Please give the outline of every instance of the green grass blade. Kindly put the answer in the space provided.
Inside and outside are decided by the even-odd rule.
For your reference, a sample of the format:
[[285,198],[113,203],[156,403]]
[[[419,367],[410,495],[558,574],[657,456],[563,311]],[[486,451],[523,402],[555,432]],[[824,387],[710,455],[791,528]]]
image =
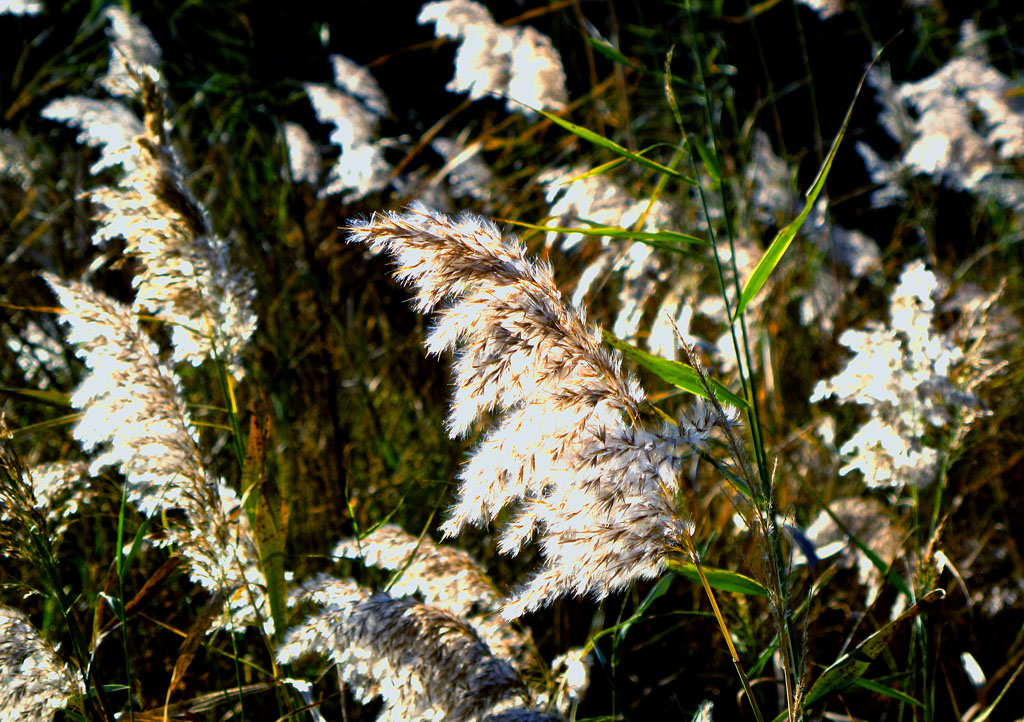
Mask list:
[[849,106],[840,129],[833,141],[829,152],[806,196],[807,200],[800,214],[777,234],[755,269],[744,288],[734,313],[733,320],[737,319],[762,289],[799,231],[815,204],[820,193],[823,188],[839,147],[848,127],[856,101],[867,78],[867,74],[874,63],[872,63],[862,77],[854,93],[854,97]]
[[723,176],[721,167],[713,150],[697,138],[691,136],[690,141],[698,152],[706,171],[716,184],[721,182]]
[[804,697],[804,705],[807,706],[832,694],[840,692],[857,682],[894,637],[913,622],[919,614],[945,597],[944,590],[934,590],[924,596],[896,619],[882,627],[862,642],[854,649],[843,655],[822,673]]
[[[659,357],[642,350],[615,336],[603,328],[602,333],[604,342],[621,352],[627,358],[650,371],[666,382],[686,391],[705,398],[707,397],[696,371],[689,365]],[[743,409],[748,408],[748,403],[743,399],[732,392],[722,384],[714,379],[709,379],[718,401]]]
[[608,172],[626,163],[627,159],[620,157],[602,164],[583,173],[561,181],[556,182],[554,185],[568,185],[576,181]]
[[[698,237],[672,231],[636,231],[616,226],[607,226],[594,224],[589,227],[576,228],[538,225],[525,222],[503,219],[502,222],[539,231],[567,234],[578,234],[597,237],[605,237],[617,240],[632,240],[668,252],[695,258],[703,258],[701,255],[686,249],[686,245],[704,245],[708,242]],[[590,223],[583,219],[579,219],[585,223]]]
[[591,143],[660,173],[676,178],[690,185],[696,185],[696,181],[666,166],[646,158],[638,153],[633,152],[614,142],[588,129],[565,120],[551,113],[538,109],[534,109],[539,113],[564,129]]
[[855,682],[856,686],[874,693],[893,698],[912,705],[923,708],[924,706],[920,701],[905,693],[873,680],[862,678]]
[[[701,565],[709,585],[714,589],[741,594],[768,597],[768,592],[759,582],[737,572]],[[672,572],[701,585],[701,579],[697,568],[693,563],[674,560],[670,560],[665,564]]]

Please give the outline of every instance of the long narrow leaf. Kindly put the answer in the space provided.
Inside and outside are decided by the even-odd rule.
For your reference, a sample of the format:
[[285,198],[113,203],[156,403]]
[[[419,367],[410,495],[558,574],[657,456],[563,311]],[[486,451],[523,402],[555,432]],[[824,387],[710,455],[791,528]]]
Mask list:
[[697,185],[696,181],[668,167],[646,158],[640,154],[632,152],[620,145],[586,128],[570,122],[544,110],[536,109],[536,111],[556,124],[581,138],[597,146],[605,149],[655,171],[671,176],[691,185]]
[[[736,572],[702,565],[705,576],[710,586],[719,590],[749,595],[768,597],[768,592],[758,581]],[[675,573],[699,584],[701,583],[701,577],[694,563],[671,560],[667,563],[668,568]]]
[[[602,330],[603,340],[609,345],[618,350],[627,358],[652,372],[668,383],[686,391],[702,397],[707,397],[696,371],[689,365],[659,357],[642,350],[615,336],[607,330]],[[715,379],[709,379],[718,401],[743,409],[748,408],[748,403],[742,398],[736,395]]]
[[704,257],[688,249],[684,245],[706,244],[706,241],[698,237],[671,231],[635,231],[616,226],[592,225],[588,227],[576,228],[539,225],[518,221],[504,220],[501,222],[541,231],[568,234],[578,234],[597,237],[605,237],[617,240],[632,240],[668,252],[699,259]]
[[845,134],[857,99],[867,78],[868,71],[874,64],[874,60],[859,82],[840,129],[833,141],[830,150],[809,191],[803,209],[798,216],[778,233],[761,259],[744,288],[734,313],[734,320],[739,317],[764,286],[802,226],[815,204],[820,193],[823,188],[841,142]]
[[893,698],[915,706],[923,708],[924,706],[920,701],[905,693],[873,680],[862,678],[855,682],[856,686],[875,693]]

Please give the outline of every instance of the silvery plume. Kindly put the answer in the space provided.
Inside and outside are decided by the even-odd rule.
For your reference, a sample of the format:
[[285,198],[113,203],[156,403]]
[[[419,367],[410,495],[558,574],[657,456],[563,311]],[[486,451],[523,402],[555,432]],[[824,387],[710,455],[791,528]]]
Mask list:
[[906,265],[890,298],[889,324],[869,323],[864,330],[848,329],[839,336],[839,343],[854,352],[838,375],[817,383],[811,397],[812,403],[832,396],[842,402],[859,404],[868,410],[868,420],[838,449],[848,462],[839,472],[861,471],[867,486],[900,488],[908,484],[922,489],[935,481],[940,461],[940,451],[930,440],[933,429],[965,428],[986,412],[974,392],[981,376],[971,383],[960,371],[965,359],[964,348],[953,329],[944,334],[935,325],[936,301],[942,294],[942,280],[919,260]]
[[961,39],[957,55],[932,74],[916,82],[894,83],[887,67],[872,68],[867,77],[883,107],[879,122],[902,147],[901,155],[888,162],[863,141],[856,144],[873,182],[882,186],[873,194],[872,203],[877,207],[896,204],[906,197],[904,187],[909,176],[924,175],[955,190],[972,192],[1018,211],[1024,204],[1024,186],[1013,171],[1013,162],[1024,156],[1024,105],[1014,90],[1019,79],[1008,77],[991,64],[977,27],[970,19],[961,25]]
[[120,163],[125,173],[116,184],[94,190],[88,195],[97,208],[94,241],[99,246],[118,236],[125,240],[125,252],[139,259],[141,269],[132,281],[137,293],[133,308],[154,314],[170,326],[175,362],[186,361],[196,366],[209,358],[222,360],[236,378],[244,374],[239,356],[257,326],[252,306],[254,295],[251,278],[233,263],[227,243],[214,232],[207,211],[185,186],[187,174],[169,140],[160,72],[156,65],[161,54],[144,26],[118,9],[107,11],[112,23],[111,66],[103,85],[116,95],[131,95],[141,102],[145,116],[141,119],[117,101],[72,97],[56,100],[43,109],[43,116],[83,129],[78,140],[101,147],[102,155],[92,172]]
[[378,122],[389,113],[387,99],[377,82],[366,68],[341,55],[330,56],[334,71],[334,85],[306,82],[304,89],[314,109],[318,122],[334,126],[328,139],[340,149],[340,156],[329,172],[326,186],[319,191],[320,198],[335,194],[343,194],[343,200],[352,201],[386,188],[391,182],[391,165],[384,159],[383,145],[378,133]]
[[619,357],[603,347],[598,329],[588,326],[582,311],[564,302],[548,265],[529,259],[517,239],[504,239],[493,224],[470,214],[450,218],[414,203],[406,213],[382,213],[350,226],[350,238],[395,255],[398,279],[415,287],[418,311],[437,311],[437,321],[425,344],[432,354],[456,348],[454,394],[448,425],[452,437],[467,434],[480,418],[494,411],[498,421],[485,435],[460,473],[459,498],[442,530],[449,537],[465,526],[490,523],[506,506],[515,508],[498,541],[501,552],[514,554],[533,538],[539,543],[543,567],[512,595],[502,612],[510,620],[566,594],[591,594],[601,597],[634,581],[658,575],[666,558],[684,544],[689,528],[678,505],[678,477],[684,457],[703,442],[719,422],[730,423],[707,409],[656,429],[639,424],[644,395],[639,383],[621,371]]
[[497,613],[503,595],[484,569],[466,552],[451,546],[436,544],[428,538],[416,538],[395,525],[386,524],[363,537],[343,540],[334,549],[333,556],[358,560],[366,565],[396,572],[386,589],[393,596],[419,596],[426,603],[445,610],[470,622],[494,654],[513,663],[520,673],[532,678],[544,677],[533,641],[528,632],[518,631]]
[[204,468],[197,434],[185,402],[181,382],[170,366],[161,361],[158,347],[142,330],[130,309],[83,283],[60,280],[47,274],[46,278],[64,311],[61,320],[89,372],[71,396],[71,405],[83,413],[72,433],[86,452],[96,452],[89,471],[94,474],[107,465],[117,466],[125,477],[127,499],[149,517],[161,511],[181,512],[184,518],[168,527],[162,544],[171,545],[190,561],[190,575],[203,587],[228,599],[227,617],[220,625],[237,629],[261,617],[267,625],[265,587],[253,534],[236,493],[221,480],[210,476]]
[[21,611],[0,604],[0,722],[50,722],[56,712],[75,705],[85,692],[82,682],[59,658],[55,650],[44,640]]
[[505,98],[507,111],[531,114],[536,109],[564,110],[567,102],[566,77],[558,52],[549,38],[531,27],[504,27],[498,24],[485,6],[473,0],[443,0],[423,4],[418,17],[419,24],[434,23],[436,37],[460,40],[455,59],[455,75],[446,87],[452,93],[468,93],[471,100],[497,95]]
[[515,712],[513,719],[553,719],[548,715],[527,709],[526,689],[511,663],[494,655],[470,623],[440,607],[382,593],[372,593],[349,581],[323,576],[306,583],[292,597],[312,602],[321,609],[287,632],[275,655],[279,664],[287,664],[309,654],[322,654],[338,667],[339,675],[360,702],[367,703],[380,696],[384,703],[377,722],[397,722],[407,720],[481,720]]

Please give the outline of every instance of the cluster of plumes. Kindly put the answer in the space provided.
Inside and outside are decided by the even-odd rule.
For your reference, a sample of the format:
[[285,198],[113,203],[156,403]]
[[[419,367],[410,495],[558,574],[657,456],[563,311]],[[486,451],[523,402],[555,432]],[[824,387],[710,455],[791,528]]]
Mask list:
[[536,109],[562,110],[567,104],[566,78],[559,54],[548,37],[529,26],[505,27],[498,24],[485,6],[474,0],[442,0],[423,4],[418,17],[419,24],[434,24],[436,37],[460,40],[455,59],[455,75],[446,87],[452,93],[468,93],[472,100],[493,96],[505,97],[508,112],[532,113]]
[[867,485],[874,487],[925,487],[936,480],[941,452],[929,444],[933,429],[951,429],[959,437],[973,421],[986,413],[975,392],[979,384],[1003,368],[1001,364],[987,364],[983,358],[992,347],[987,319],[999,293],[979,299],[955,301],[944,309],[963,312],[961,324],[944,333],[935,328],[936,300],[943,295],[942,281],[919,260],[906,266],[890,299],[889,325],[870,323],[865,330],[847,329],[837,341],[855,353],[839,374],[816,385],[810,401],[815,402],[830,397],[867,407],[870,419],[838,450],[848,461],[839,473],[860,470]]
[[[383,150],[387,141],[379,138],[378,126],[380,120],[389,114],[386,96],[368,69],[341,55],[331,55],[330,59],[333,67],[335,85],[308,83],[303,86],[319,121],[334,126],[329,137],[331,143],[340,149],[340,156],[330,170],[325,186],[319,190],[320,197],[343,193],[343,200],[352,201],[387,188],[392,179],[392,169],[384,157]],[[319,174],[319,156],[305,131],[297,124],[287,124],[286,132],[293,179],[315,181]]]
[[85,691],[80,678],[60,660],[52,647],[44,640],[22,612],[7,606],[0,606],[0,722],[49,722],[57,711],[71,707],[81,699]]
[[137,294],[132,308],[155,315],[170,326],[175,360],[197,365],[210,358],[220,359],[237,378],[244,372],[239,357],[257,323],[251,307],[254,297],[251,278],[232,263],[228,244],[213,232],[207,212],[184,185],[185,171],[168,141],[159,69],[160,50],[146,27],[114,6],[104,11],[111,22],[111,58],[107,73],[99,82],[113,96],[137,99],[145,110],[143,120],[117,99],[99,100],[76,96],[54,101],[43,110],[44,116],[82,129],[79,141],[101,148],[101,158],[91,169],[94,173],[120,163],[125,173],[117,184],[95,190],[89,196],[97,208],[98,227],[92,238],[99,246],[114,238],[124,238],[126,252],[139,259],[140,269],[133,281]]
[[117,466],[125,477],[127,499],[148,516],[163,511],[182,512],[184,519],[171,525],[158,543],[172,546],[189,560],[192,580],[229,601],[218,628],[239,628],[260,618],[270,630],[265,601],[265,584],[252,531],[235,492],[221,480],[213,478],[204,470],[196,432],[185,404],[181,382],[170,366],[161,361],[158,346],[143,331],[130,309],[84,284],[45,276],[65,312],[61,317],[68,330],[68,341],[75,345],[89,372],[70,399],[73,407],[83,411],[73,433],[86,452],[100,451],[92,460],[90,472],[94,474],[107,465]]
[[447,217],[414,203],[406,214],[383,213],[352,225],[350,238],[395,255],[398,279],[415,286],[417,309],[423,312],[437,311],[437,322],[426,343],[431,354],[457,348],[454,398],[447,426],[453,436],[465,435],[484,414],[498,412],[499,422],[484,437],[460,474],[459,499],[442,531],[450,537],[467,525],[489,524],[507,506],[517,507],[498,540],[501,552],[513,554],[536,536],[544,559],[542,569],[515,592],[502,610],[509,620],[566,594],[604,596],[638,578],[657,576],[666,557],[684,544],[689,527],[679,511],[677,477],[685,455],[704,442],[717,423],[729,423],[709,411],[657,430],[638,427],[644,391],[620,370],[620,359],[602,346],[599,330],[588,326],[581,311],[563,301],[549,266],[529,259],[517,239],[505,240],[493,224],[474,216]]
[[990,64],[979,31],[972,21],[966,21],[961,28],[960,54],[934,73],[920,81],[896,84],[885,66],[872,69],[868,78],[883,109],[879,119],[882,126],[901,146],[901,155],[890,161],[883,160],[867,143],[859,142],[857,146],[873,181],[882,187],[873,193],[872,202],[877,207],[899,204],[906,198],[905,184],[913,176],[922,175],[955,190],[972,192],[1018,211],[1024,208],[1024,183],[1015,177],[1012,164],[1024,156],[1024,102],[1014,90],[1019,85]]
[[445,608],[383,593],[371,593],[350,581],[321,576],[297,589],[293,597],[317,604],[320,610],[306,617],[300,625],[289,630],[277,652],[278,663],[287,664],[309,654],[321,654],[338,666],[339,674],[360,702],[367,703],[380,696],[384,700],[378,722],[406,720],[482,720],[486,722],[513,719],[535,722],[555,721],[561,718],[529,707],[528,690],[511,662],[494,655],[471,624]]

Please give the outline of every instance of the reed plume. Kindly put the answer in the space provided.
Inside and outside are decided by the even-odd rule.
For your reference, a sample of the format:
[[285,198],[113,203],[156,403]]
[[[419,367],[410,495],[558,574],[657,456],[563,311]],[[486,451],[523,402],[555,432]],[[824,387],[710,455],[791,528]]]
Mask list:
[[251,277],[232,262],[228,244],[214,233],[208,213],[184,184],[187,173],[171,143],[159,68],[160,50],[146,27],[119,9],[111,8],[106,13],[111,22],[111,59],[107,74],[100,82],[112,95],[134,97],[144,108],[142,120],[120,102],[74,96],[51,102],[43,111],[44,116],[82,129],[79,141],[102,147],[102,157],[92,170],[120,164],[126,172],[117,184],[94,190],[88,195],[97,208],[94,241],[99,246],[114,238],[124,238],[125,252],[140,260],[140,269],[132,283],[138,292],[132,308],[157,315],[170,325],[175,362],[186,361],[196,366],[209,358],[222,360],[237,379],[244,374],[239,355],[256,328],[256,317],[251,308],[254,294]]
[[184,512],[184,521],[169,528],[163,544],[173,544],[191,563],[191,578],[208,590],[221,593],[229,600],[229,619],[221,620],[221,627],[235,627],[261,617],[265,618],[265,581],[259,567],[255,541],[246,516],[238,513],[241,504],[234,490],[206,472],[179,377],[160,359],[159,350],[138,324],[130,309],[81,282],[61,281],[47,273],[45,277],[65,311],[61,319],[89,372],[70,399],[73,407],[83,412],[73,434],[87,452],[100,450],[91,463],[91,474],[108,465],[118,466],[126,478],[126,498],[148,516],[165,510]]
[[0,722],[50,722],[56,712],[76,704],[84,693],[83,685],[77,676],[60,660],[55,651],[39,634],[22,612],[10,607],[0,605]]
[[602,597],[640,577],[656,577],[666,556],[683,547],[688,527],[676,501],[681,460],[688,449],[702,444],[719,420],[709,411],[654,430],[639,425],[644,395],[639,383],[621,370],[619,357],[603,347],[598,329],[588,326],[583,311],[564,302],[548,265],[529,259],[518,239],[504,239],[492,223],[471,215],[448,217],[413,203],[406,213],[382,213],[350,226],[350,239],[392,253],[397,261],[396,278],[415,287],[417,309],[424,313],[437,310],[438,319],[425,344],[432,354],[459,347],[455,363],[455,391],[447,426],[453,436],[465,435],[485,413],[498,412],[498,425],[487,433],[460,474],[459,499],[442,531],[453,536],[468,524],[488,524],[509,504],[518,507],[498,540],[501,551],[514,554],[535,535],[539,539],[544,567],[514,593],[502,610],[508,620],[569,593]]
[[371,593],[350,581],[321,576],[297,589],[296,597],[319,604],[322,609],[288,631],[276,655],[279,663],[286,664],[311,653],[325,654],[338,668],[342,678],[361,702],[369,702],[380,695],[385,702],[377,722],[413,719],[448,720],[480,720],[492,713],[526,705],[526,689],[510,662],[494,656],[470,623],[443,609],[407,598],[395,598],[383,593]]
[[534,682],[543,683],[548,676],[541,664],[531,635],[512,626],[495,612],[500,606],[502,594],[485,570],[477,564],[466,551],[449,546],[435,544],[428,538],[421,539],[409,534],[396,525],[387,524],[379,527],[360,539],[344,539],[334,549],[333,556],[360,560],[366,565],[396,572],[386,591],[393,596],[419,596],[426,603],[469,621],[494,655],[511,662],[528,683]]

